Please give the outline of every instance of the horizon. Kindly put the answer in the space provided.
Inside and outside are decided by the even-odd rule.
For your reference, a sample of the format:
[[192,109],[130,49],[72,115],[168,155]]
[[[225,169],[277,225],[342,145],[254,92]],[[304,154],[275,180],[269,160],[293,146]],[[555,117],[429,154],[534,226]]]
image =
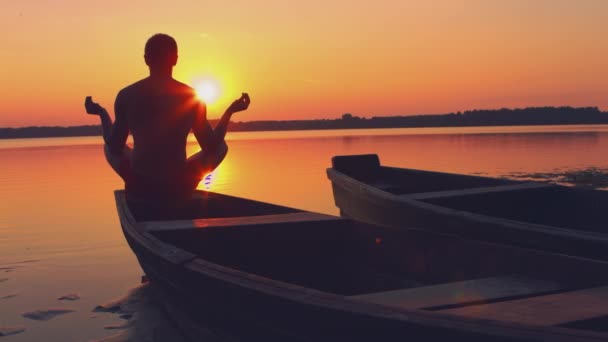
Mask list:
[[3,97],[0,107],[0,127],[95,125],[97,120],[84,114],[83,98],[90,94],[113,114],[114,96],[122,88],[148,75],[143,59],[143,46],[152,33],[163,32],[171,35],[178,41],[179,59],[173,77],[195,87],[201,80],[210,79],[220,84],[217,102],[209,106],[211,119],[217,118],[228,104],[243,92],[251,93],[252,104],[248,112],[236,115],[234,121],[331,119],[348,112],[358,116],[409,116],[424,113],[453,113],[482,108],[518,108],[548,106],[597,107],[605,111],[608,107],[608,66],[604,60],[608,53],[608,44],[601,44],[607,35],[608,2],[597,0],[574,2],[563,0],[515,1],[509,2],[470,0],[457,4],[448,0],[364,3],[311,1],[306,3],[288,4],[274,0],[259,8],[243,2],[201,4],[184,0],[145,8],[144,15],[136,3],[121,4],[116,0],[93,4],[65,0],[61,6],[28,0],[5,5],[0,17],[5,38],[0,54],[5,81],[0,86]]
[[[503,110],[516,111],[551,108],[555,109],[564,108],[579,109],[594,108],[598,110],[602,113],[608,113],[598,106],[582,106],[578,107],[566,106],[535,106],[533,107],[509,108],[505,107],[499,108],[474,108],[461,111],[452,111],[444,113],[423,113],[405,114],[383,115],[360,115],[349,112],[345,112],[336,116],[332,117],[307,118],[287,119],[275,118],[277,119],[244,120],[231,120],[231,122],[248,123],[259,121],[303,121],[326,120],[342,120],[344,115],[351,115],[363,119],[402,117],[429,116],[438,116],[454,114],[464,114],[468,112],[482,111],[501,111]],[[100,126],[100,124],[93,122],[94,123],[89,123],[73,125],[40,125],[18,126],[0,126],[0,129],[19,129],[34,128],[38,127],[43,128],[47,127],[60,128],[68,128],[86,126]],[[211,123],[212,122],[220,119],[218,118],[210,118]]]
[[[537,107],[511,108],[496,108],[492,109],[486,108],[480,108],[463,111],[454,111],[446,113],[431,113],[403,115],[369,116],[361,116],[347,112],[331,118],[323,118],[309,119],[305,118],[291,119],[248,120],[230,120],[235,124],[247,124],[259,122],[281,122],[300,121],[304,122],[311,121],[333,121],[344,120],[346,115],[349,115],[353,118],[365,120],[370,120],[387,118],[395,118],[418,117],[433,116],[466,115],[467,113],[484,112],[494,112],[509,111],[513,112],[522,111],[526,111],[542,109],[570,109],[574,111],[593,109],[597,110],[603,114],[608,114],[608,111],[604,111],[597,106],[574,107],[568,106],[539,106]],[[76,125],[62,126],[54,125],[36,126],[0,127],[0,130],[13,129],[17,130],[35,128],[55,128],[64,129],[88,127],[101,127],[100,124],[93,123],[93,124]],[[220,119],[210,119],[211,124]],[[394,128],[403,128],[401,125]],[[546,125],[554,125],[552,122]],[[595,124],[605,124],[603,123],[592,123]],[[584,125],[589,123],[580,123]]]

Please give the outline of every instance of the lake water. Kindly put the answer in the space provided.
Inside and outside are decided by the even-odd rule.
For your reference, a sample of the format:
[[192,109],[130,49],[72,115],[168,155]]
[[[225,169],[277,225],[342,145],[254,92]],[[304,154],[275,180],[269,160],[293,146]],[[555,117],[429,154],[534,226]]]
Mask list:
[[[115,340],[136,335],[138,340],[153,340],[159,336],[174,333],[161,312],[147,299],[144,288],[138,287],[142,273],[120,230],[112,191],[124,185],[105,163],[100,137],[34,139],[0,140],[0,313],[0,335],[13,332],[5,341],[86,341],[118,336]],[[230,152],[224,162],[200,188],[324,213],[338,214],[325,172],[333,155],[348,154],[377,153],[385,165],[461,173],[527,178],[551,177],[558,181],[566,173],[591,171],[603,176],[608,168],[608,125],[578,126],[486,127],[273,132],[245,132],[228,134]],[[144,302],[145,312],[135,310],[139,320],[121,318],[115,313],[92,311],[96,306],[127,295],[134,302]],[[26,313],[52,309],[73,311],[53,317],[52,312],[38,313],[40,317]],[[77,294],[77,300],[58,300],[62,295]],[[152,323],[162,331],[141,331]],[[191,154],[198,148],[193,140],[188,147]]]

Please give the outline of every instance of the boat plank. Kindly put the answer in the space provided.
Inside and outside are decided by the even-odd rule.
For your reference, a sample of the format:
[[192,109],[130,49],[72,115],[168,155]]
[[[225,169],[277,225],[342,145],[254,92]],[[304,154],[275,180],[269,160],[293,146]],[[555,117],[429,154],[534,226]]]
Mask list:
[[565,287],[556,282],[514,275],[509,275],[462,281],[429,286],[359,295],[350,297],[370,302],[407,309],[418,309],[457,305],[462,306],[469,304],[492,301],[514,297],[536,295],[560,290]]
[[441,312],[474,318],[496,320],[535,325],[547,326],[563,324],[608,315],[608,286],[604,286],[586,289],[504,302],[471,306],[453,309],[443,310]]
[[146,231],[160,231],[190,229],[197,229],[213,227],[245,226],[250,225],[258,225],[278,223],[288,223],[335,220],[343,220],[343,218],[323,214],[308,212],[297,212],[295,213],[251,216],[230,217],[187,220],[163,221],[149,221],[138,223],[138,227]]
[[482,194],[487,193],[502,192],[535,189],[553,187],[554,185],[545,183],[529,182],[531,183],[516,184],[487,187],[453,190],[429,192],[397,196],[401,199],[420,200],[461,196]]

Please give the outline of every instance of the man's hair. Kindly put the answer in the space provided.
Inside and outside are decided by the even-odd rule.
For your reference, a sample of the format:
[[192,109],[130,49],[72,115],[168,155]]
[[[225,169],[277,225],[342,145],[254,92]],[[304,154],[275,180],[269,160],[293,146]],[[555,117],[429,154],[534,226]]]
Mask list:
[[172,60],[177,57],[177,44],[174,38],[166,34],[159,33],[154,35],[147,40],[145,47],[145,57],[147,61],[151,64],[167,64]]

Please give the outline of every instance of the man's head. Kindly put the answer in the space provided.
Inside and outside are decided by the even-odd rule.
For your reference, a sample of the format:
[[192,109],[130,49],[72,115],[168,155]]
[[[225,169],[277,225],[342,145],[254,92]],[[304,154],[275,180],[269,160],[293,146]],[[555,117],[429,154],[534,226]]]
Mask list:
[[172,68],[177,62],[177,43],[171,36],[164,34],[155,34],[147,40],[145,47],[145,54],[144,56],[146,64],[151,68]]

